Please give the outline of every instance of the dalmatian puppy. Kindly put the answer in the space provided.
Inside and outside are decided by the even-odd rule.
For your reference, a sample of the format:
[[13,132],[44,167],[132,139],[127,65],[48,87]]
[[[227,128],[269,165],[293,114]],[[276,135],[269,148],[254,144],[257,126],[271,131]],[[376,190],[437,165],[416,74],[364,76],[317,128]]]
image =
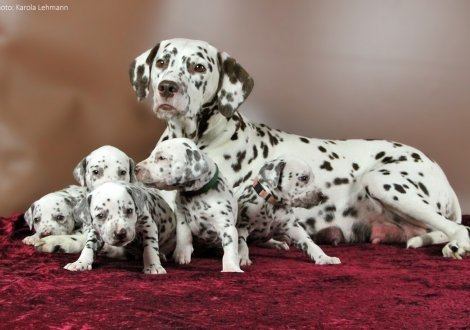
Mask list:
[[246,186],[238,202],[239,206],[237,225],[239,236],[239,253],[241,265],[251,265],[247,243],[253,244],[265,242],[274,237],[285,236],[298,248],[307,254],[317,264],[339,264],[340,260],[335,257],[329,257],[312,240],[304,228],[296,218],[293,211],[294,206],[308,209],[318,205],[329,199],[316,187],[314,175],[309,165],[300,158],[287,154],[272,161],[268,161],[260,170],[253,183]]
[[[73,171],[74,178],[79,182],[82,187],[85,187],[87,192],[91,192],[99,185],[106,182],[114,182],[121,181],[131,183],[136,182],[134,171],[135,163],[133,159],[129,157],[119,149],[112,146],[102,146],[91,153],[80,161]],[[63,251],[69,253],[78,253],[83,250],[86,240],[86,234],[77,233],[59,234],[52,235],[38,240],[34,243],[36,249],[41,252],[48,252]],[[126,259],[129,255],[121,249],[115,249],[107,247],[101,252],[111,257],[121,259]]]
[[[251,122],[238,112],[238,108],[248,97],[254,86],[253,80],[240,64],[227,54],[202,41],[183,39],[170,39],[161,42],[135,59],[130,66],[130,79],[139,101],[144,100],[153,89],[153,110],[159,118],[167,122],[167,127],[160,141],[181,137],[190,138],[203,151],[216,162],[239,198],[244,183],[252,181],[257,171],[264,163],[287,153],[302,157],[316,174],[316,184],[329,197],[328,201],[308,209],[295,208],[293,212],[311,235],[330,227],[339,228],[343,242],[408,243],[409,248],[430,244],[447,242],[442,251],[444,256],[460,259],[470,253],[470,239],[468,230],[461,224],[461,211],[458,200],[445,175],[436,162],[417,149],[393,141],[377,140],[324,140],[304,137],[269,128],[265,125]],[[187,250],[185,258],[190,258]]]
[[[32,231],[33,227],[36,233],[25,238],[22,242],[28,245],[33,245],[43,238],[53,235],[61,235],[82,234],[82,228],[81,223],[74,220],[73,213],[73,207],[86,195],[86,188],[78,186],[69,186],[60,191],[49,193],[33,203],[29,209],[25,213],[24,218]],[[59,250],[60,247],[54,246],[55,250]]]
[[77,219],[93,229],[88,232],[86,244],[77,262],[67,264],[64,268],[71,271],[78,271],[91,270],[94,257],[101,249],[104,243],[110,246],[121,247],[126,246],[135,240],[138,235],[142,239],[143,251],[144,274],[166,274],[165,269],[161,266],[160,256],[163,258],[174,250],[175,244],[175,234],[176,224],[174,214],[168,205],[154,190],[123,182],[108,182],[99,186],[92,192],[87,195],[74,209],[74,214]]
[[183,138],[178,138],[159,143],[148,158],[136,165],[136,171],[137,179],[149,187],[153,187],[164,190],[177,190],[175,213],[177,217],[177,240],[176,247],[173,257],[176,262],[182,264],[189,263],[191,254],[193,252],[192,235],[199,243],[209,247],[223,247],[223,272],[240,272],[237,239],[238,235],[236,227],[237,203],[231,188],[213,161],[197,148],[191,140]]

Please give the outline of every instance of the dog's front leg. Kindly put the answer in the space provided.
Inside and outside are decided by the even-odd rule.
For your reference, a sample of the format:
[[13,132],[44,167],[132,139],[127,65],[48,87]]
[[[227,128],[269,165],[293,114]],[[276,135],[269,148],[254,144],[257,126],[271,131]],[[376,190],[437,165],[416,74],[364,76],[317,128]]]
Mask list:
[[314,243],[306,231],[295,221],[289,221],[289,225],[285,228],[285,234],[289,236],[292,240],[294,245],[308,255],[317,264],[323,265],[326,264],[340,264],[340,259],[335,257],[331,257],[327,256],[319,246]]
[[191,259],[191,255],[193,251],[192,239],[192,235],[191,230],[186,220],[185,214],[181,210],[179,199],[179,195],[177,195],[177,201],[174,213],[175,213],[176,223],[176,246],[175,250],[173,254],[173,259],[175,263],[180,264],[186,264],[190,263]]
[[[138,221],[138,229],[143,235],[143,258],[144,266],[143,273],[148,274],[166,274],[166,270],[161,265],[158,240],[158,229],[156,224],[153,220],[148,214],[144,214],[141,220]],[[143,232],[144,229],[147,232]]]
[[64,268],[71,271],[80,271],[91,270],[93,261],[95,257],[101,249],[103,247],[104,243],[98,233],[91,227],[87,226],[84,229],[87,234],[87,240],[78,260],[76,262],[67,264]]
[[222,272],[243,272],[240,268],[240,261],[238,253],[238,232],[234,225],[228,225],[227,227],[219,228],[215,227],[222,242],[222,246],[224,251],[223,260],[222,258],[223,267]]

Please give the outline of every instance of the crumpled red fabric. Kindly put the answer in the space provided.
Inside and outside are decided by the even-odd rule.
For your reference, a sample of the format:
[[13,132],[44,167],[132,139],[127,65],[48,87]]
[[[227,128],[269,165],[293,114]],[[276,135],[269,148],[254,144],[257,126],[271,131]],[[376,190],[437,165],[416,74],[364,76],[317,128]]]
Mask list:
[[[366,244],[331,246],[322,246],[326,254],[341,258],[342,265],[317,266],[298,250],[281,251],[258,248],[250,248],[253,266],[243,267],[244,273],[221,273],[221,258],[214,255],[196,254],[189,265],[175,265],[171,262],[164,263],[168,275],[143,275],[140,261],[120,261],[104,258],[98,258],[91,271],[75,273],[62,269],[66,263],[76,260],[78,255],[40,253],[22,243],[21,239],[30,233],[20,213],[8,218],[0,218],[0,306],[0,324],[3,329],[175,329],[205,329],[212,328],[235,329],[434,329],[465,328],[469,326],[470,302],[468,275],[470,271],[470,258],[459,261],[441,257],[442,245],[407,250],[403,245],[378,245]],[[463,224],[470,225],[470,216],[464,216]]]

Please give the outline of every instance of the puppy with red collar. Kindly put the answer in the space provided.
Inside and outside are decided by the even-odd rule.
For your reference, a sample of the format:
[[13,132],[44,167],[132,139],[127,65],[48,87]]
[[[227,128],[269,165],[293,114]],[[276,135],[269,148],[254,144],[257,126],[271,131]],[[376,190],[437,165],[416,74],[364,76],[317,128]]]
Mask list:
[[285,237],[306,254],[317,264],[339,264],[340,260],[335,257],[329,257],[312,240],[307,232],[294,215],[293,208],[311,208],[325,202],[328,198],[318,188],[315,184],[314,176],[311,167],[304,161],[296,156],[284,155],[274,160],[266,162],[259,172],[253,183],[246,186],[238,201],[239,207],[237,226],[239,237],[239,254],[241,266],[251,265],[247,243],[251,245],[264,243],[274,237]]

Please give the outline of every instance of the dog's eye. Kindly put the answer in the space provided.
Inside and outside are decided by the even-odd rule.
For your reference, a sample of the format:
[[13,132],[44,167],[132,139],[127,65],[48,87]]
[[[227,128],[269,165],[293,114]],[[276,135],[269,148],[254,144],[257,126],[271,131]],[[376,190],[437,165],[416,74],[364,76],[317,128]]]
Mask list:
[[95,175],[98,175],[99,173],[99,171],[98,170],[94,170],[91,172]]
[[157,60],[156,63],[156,67],[161,68],[163,68],[165,63],[164,60],[160,59],[161,60]]
[[120,175],[125,175],[128,173],[124,170],[122,170],[121,172],[120,170]]
[[206,68],[202,65],[201,64],[197,64],[195,67],[195,71],[201,73],[202,73],[206,72]]
[[128,215],[134,214],[133,213],[133,209],[129,208],[126,210],[126,211]]
[[308,180],[308,176],[301,176],[297,179],[302,182],[306,182]]
[[32,220],[36,223],[39,223],[40,221],[41,220],[37,217]]
[[104,214],[101,213],[97,215],[96,218],[100,219],[100,220],[104,219]]
[[159,159],[157,160],[161,160],[162,161],[167,159],[163,156],[161,156],[157,158]]
[[61,221],[64,220],[64,216],[62,215],[58,215],[56,218],[57,221]]

